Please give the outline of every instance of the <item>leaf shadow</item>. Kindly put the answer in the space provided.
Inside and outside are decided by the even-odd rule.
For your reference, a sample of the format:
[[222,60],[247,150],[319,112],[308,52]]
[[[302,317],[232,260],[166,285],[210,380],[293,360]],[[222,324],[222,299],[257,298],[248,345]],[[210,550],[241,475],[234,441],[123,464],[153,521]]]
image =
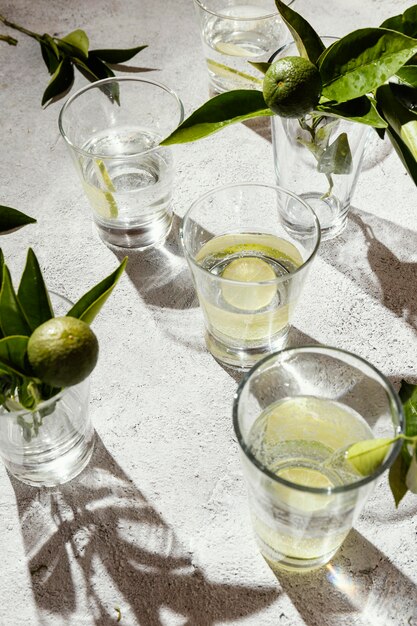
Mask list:
[[[334,240],[325,243],[321,249],[321,257],[336,269],[355,282],[365,291],[413,328],[417,329],[417,262],[402,261],[400,257],[413,257],[417,248],[417,234],[410,230],[356,208],[350,212],[346,230]],[[390,241],[390,248],[383,240]]]
[[307,626],[349,626],[353,623],[365,626],[386,626],[394,624],[392,619],[395,615],[395,623],[413,626],[417,626],[417,605],[415,601],[417,590],[415,583],[394,566],[386,556],[356,530],[352,530],[334,559],[326,566],[313,572],[304,574],[276,573],[277,579],[299,613]]
[[173,530],[122,470],[97,436],[95,452],[88,468],[74,481],[54,489],[33,489],[11,478],[15,492],[34,597],[42,624],[54,624],[60,616],[66,623],[83,613],[83,624],[102,626],[116,623],[118,606],[126,623],[139,623],[143,626],[162,626],[161,612],[166,609],[183,617],[186,624],[207,626],[256,613],[275,601],[280,592],[275,588],[259,588],[211,582],[193,561],[191,553],[180,544]]

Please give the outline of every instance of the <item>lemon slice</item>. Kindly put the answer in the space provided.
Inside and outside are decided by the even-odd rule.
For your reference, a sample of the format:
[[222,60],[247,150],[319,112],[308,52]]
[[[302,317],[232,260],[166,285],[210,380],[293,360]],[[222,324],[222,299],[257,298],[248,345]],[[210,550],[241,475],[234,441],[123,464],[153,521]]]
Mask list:
[[[253,285],[249,286],[242,284],[231,284],[222,284],[222,294],[225,301],[229,304],[236,308],[247,311],[259,310],[267,306],[274,299],[276,292],[276,285]],[[255,282],[258,283],[275,279],[276,275],[271,266],[265,261],[257,257],[243,257],[232,260],[222,273],[223,278],[235,281],[239,283]]]
[[289,467],[281,470],[277,475],[281,478],[298,485],[311,487],[324,488],[333,487],[333,483],[321,472],[312,468],[300,467]]

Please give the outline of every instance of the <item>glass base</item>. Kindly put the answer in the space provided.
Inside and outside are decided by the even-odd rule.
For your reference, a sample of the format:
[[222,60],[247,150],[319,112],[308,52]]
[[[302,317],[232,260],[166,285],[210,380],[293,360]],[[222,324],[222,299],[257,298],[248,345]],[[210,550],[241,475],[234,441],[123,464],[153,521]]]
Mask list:
[[347,221],[347,214],[349,209],[349,205],[342,209],[338,200],[333,196],[329,196],[328,198],[324,198],[322,193],[316,192],[308,192],[299,195],[303,200],[308,203],[311,208],[315,212],[320,223],[321,233],[321,241],[329,240],[340,234],[345,228]]
[[96,220],[95,222],[99,236],[105,244],[117,247],[141,250],[163,243],[169,233],[172,222],[172,213],[164,213],[159,218],[145,223],[133,226],[125,225],[117,225]]
[[4,462],[8,470],[16,479],[26,484],[37,487],[52,487],[69,482],[81,473],[89,463],[94,449],[95,431],[93,430],[87,439],[84,433],[78,441],[69,450],[60,452],[58,448],[51,451],[53,458],[45,460],[33,458],[31,461],[23,461],[19,464]]
[[269,338],[267,343],[260,345],[251,347],[243,345],[227,344],[206,331],[205,338],[206,345],[209,351],[217,361],[231,368],[246,371],[261,359],[272,352],[280,350],[286,346],[290,327],[286,327],[283,331],[273,337]]
[[335,553],[335,551],[315,559],[298,559],[284,556],[279,560],[272,560],[263,554],[262,555],[265,560],[274,573],[279,574],[280,572],[303,573],[307,573],[319,569],[327,564],[331,560]]

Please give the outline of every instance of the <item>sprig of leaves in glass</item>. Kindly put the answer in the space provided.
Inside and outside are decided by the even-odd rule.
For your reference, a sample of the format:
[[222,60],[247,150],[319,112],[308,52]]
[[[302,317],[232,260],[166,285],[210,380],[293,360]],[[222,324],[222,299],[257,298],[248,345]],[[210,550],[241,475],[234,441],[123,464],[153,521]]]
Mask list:
[[[331,145],[325,139],[331,135],[322,128],[340,118],[374,127],[381,136],[386,132],[412,179],[417,185],[417,114],[414,110],[417,106],[417,5],[413,6],[402,14],[385,20],[381,26],[358,29],[341,38],[326,48],[317,32],[303,17],[280,0],[276,0],[277,8],[292,34],[300,55],[315,65],[319,71],[322,85],[320,97],[314,109],[299,120],[302,126],[309,129],[311,140],[308,149],[315,153],[320,171],[320,163],[326,162],[325,173],[331,186],[331,173],[342,173],[349,170],[349,155],[344,138],[339,136]],[[205,137],[234,123],[261,116],[271,116],[275,114],[266,104],[263,93],[256,90],[235,90],[217,96],[205,103],[180,125],[162,144],[166,145],[193,141]],[[255,66],[263,73],[267,73],[272,63],[262,63]]]
[[[35,329],[55,316],[48,291],[43,278],[39,263],[33,250],[29,248],[24,269],[17,292],[13,286],[10,273],[0,250],[0,275],[1,279],[0,298],[0,404],[8,411],[25,409],[33,412],[33,423],[24,424],[27,439],[36,434],[42,420],[41,410],[37,411],[38,404],[53,397],[62,390],[47,384],[35,376],[29,361],[27,350],[29,339]],[[127,262],[126,257],[116,270],[83,295],[69,310],[65,315],[81,320],[87,324],[91,324],[117,283]]]
[[[99,49],[89,50],[89,39],[85,31],[78,29],[61,38],[47,34],[38,34],[8,20],[0,14],[0,21],[6,26],[14,29],[36,40],[40,44],[42,56],[51,78],[44,92],[41,104],[43,105],[61,96],[71,88],[74,80],[74,66],[91,82],[114,76],[111,66],[120,64],[130,60],[138,53],[148,46],[143,45],[128,49]],[[17,45],[17,40],[11,37],[0,36],[0,40],[6,41],[10,45]],[[118,100],[118,93],[112,93],[114,99]]]

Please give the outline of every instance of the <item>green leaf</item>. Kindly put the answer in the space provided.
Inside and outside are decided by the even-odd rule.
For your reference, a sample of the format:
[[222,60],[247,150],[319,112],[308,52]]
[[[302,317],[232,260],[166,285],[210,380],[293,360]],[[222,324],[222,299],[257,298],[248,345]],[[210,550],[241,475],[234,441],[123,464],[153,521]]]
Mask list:
[[415,447],[414,449],[410,465],[408,469],[405,481],[408,489],[413,493],[417,494],[417,457],[416,459],[417,451]]
[[26,264],[21,279],[17,295],[20,303],[31,328],[32,332],[40,325],[54,316],[52,307],[49,296],[41,271],[38,261],[32,249],[28,249]]
[[266,62],[256,62],[248,61],[254,68],[258,70],[263,74],[265,74],[268,70],[272,63]]
[[15,293],[11,280],[10,273],[6,265],[3,265],[3,276],[2,285],[0,293],[0,325],[3,333],[6,337],[10,335],[18,335],[29,336],[31,333],[31,328]]
[[363,96],[346,102],[337,104],[330,102],[325,102],[317,105],[316,110],[322,112],[330,116],[345,119],[349,121],[362,123],[377,128],[383,128],[387,127],[387,123],[379,114],[373,101],[368,96]]
[[396,76],[402,81],[413,87],[417,88],[417,65],[405,65],[397,71]]
[[[78,57],[84,58],[88,58],[89,39],[86,33],[82,29],[78,29],[73,31],[61,39],[57,40],[58,46],[63,42],[69,46],[71,54]],[[68,51],[68,49],[64,44],[64,49]]]
[[414,38],[417,36],[417,6],[415,5],[408,9],[402,14],[389,18],[381,24],[381,28],[384,28],[393,30]]
[[359,441],[349,447],[346,453],[346,458],[362,476],[367,476],[373,473],[383,462],[393,443],[397,441],[399,437],[398,436],[394,438],[384,438]]
[[111,293],[123,272],[129,258],[125,257],[118,268],[114,272],[104,279],[84,295],[70,310],[66,315],[78,318],[89,324],[92,322]]
[[325,47],[319,36],[310,24],[300,15],[280,0],[275,0],[277,8],[280,14],[291,33],[297,46],[300,56],[307,58],[313,63],[316,64]]
[[144,49],[148,47],[147,45],[140,46],[128,49],[96,49],[90,51],[90,55],[94,55],[94,56],[99,58],[103,61],[107,63],[114,64],[124,63],[132,58],[137,54]]
[[[113,71],[103,63],[100,59],[90,56],[87,61],[82,61],[78,59],[74,59],[74,63],[79,70],[91,83],[105,78],[112,77],[115,75]],[[100,88],[103,93],[113,102],[114,101],[120,104],[120,91],[118,83],[111,82],[113,83],[102,85]]]
[[325,97],[336,102],[344,102],[364,95],[372,91],[384,83],[401,68],[403,64],[417,52],[417,41],[400,33],[384,29],[372,28],[363,28],[350,33],[327,48],[319,60],[319,68],[323,84],[322,93]]
[[394,498],[396,507],[397,507],[407,492],[406,479],[409,465],[403,455],[402,450],[395,460],[389,471],[389,485]]
[[396,86],[389,84],[381,86],[377,89],[376,96],[378,108],[390,126],[394,131],[406,145],[414,159],[417,160],[417,114],[403,105],[394,93],[394,89],[400,87],[399,85]]
[[399,396],[403,405],[405,417],[405,433],[407,437],[412,437],[417,436],[417,386],[402,380],[399,392]]
[[27,336],[19,336],[11,336],[0,339],[0,369],[8,371],[13,375],[26,376],[28,368],[26,357],[28,338]]
[[391,143],[398,155],[411,178],[417,187],[417,162],[409,149],[406,144],[402,140],[395,132],[391,126],[389,125],[386,131]]
[[36,219],[33,218],[13,208],[5,206],[0,205],[0,232],[3,233],[20,227],[24,225],[32,223],[36,223]]
[[52,76],[44,93],[41,102],[42,106],[50,100],[66,91],[72,84],[74,79],[74,72],[72,64],[68,58],[64,58],[59,64],[56,70]]
[[246,81],[248,81],[258,85],[261,90],[264,79],[257,78],[247,73],[240,71],[218,62],[213,60],[214,59],[206,58],[206,63],[209,70],[218,75],[229,79],[233,79],[237,77]]
[[59,51],[53,38],[49,34],[44,34],[39,42],[40,43],[42,56],[50,74],[54,73],[59,65],[60,59]]
[[341,133],[323,152],[319,159],[317,168],[320,173],[328,174],[345,175],[349,174],[352,170],[352,156],[347,135],[346,133]]
[[160,145],[168,145],[193,141],[207,136],[231,124],[243,121],[260,116],[272,116],[273,112],[268,108],[260,91],[254,90],[235,90],[218,95],[205,103],[180,125],[169,137],[162,141]]

